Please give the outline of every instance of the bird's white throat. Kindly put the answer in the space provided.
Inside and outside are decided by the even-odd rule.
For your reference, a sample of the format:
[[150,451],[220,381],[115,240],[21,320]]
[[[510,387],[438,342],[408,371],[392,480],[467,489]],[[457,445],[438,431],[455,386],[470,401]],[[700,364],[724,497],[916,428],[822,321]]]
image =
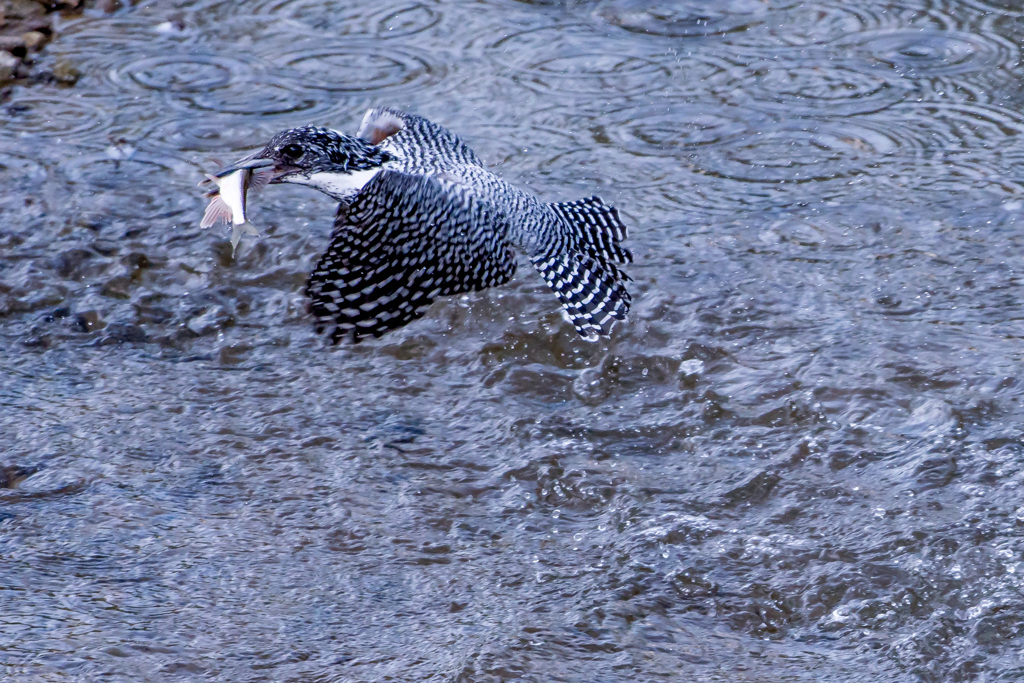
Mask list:
[[297,176],[287,179],[291,182],[309,186],[340,200],[357,194],[383,168],[379,167],[373,169],[343,173],[324,172],[314,173],[307,176]]

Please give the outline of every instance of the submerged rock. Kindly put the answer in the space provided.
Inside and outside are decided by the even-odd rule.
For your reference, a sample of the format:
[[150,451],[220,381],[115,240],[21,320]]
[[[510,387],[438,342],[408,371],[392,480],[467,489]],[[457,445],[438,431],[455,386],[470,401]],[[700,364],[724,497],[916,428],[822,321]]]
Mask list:
[[2,465],[0,468],[0,489],[13,488],[17,486],[20,482],[39,471],[38,467],[30,467],[15,465]]

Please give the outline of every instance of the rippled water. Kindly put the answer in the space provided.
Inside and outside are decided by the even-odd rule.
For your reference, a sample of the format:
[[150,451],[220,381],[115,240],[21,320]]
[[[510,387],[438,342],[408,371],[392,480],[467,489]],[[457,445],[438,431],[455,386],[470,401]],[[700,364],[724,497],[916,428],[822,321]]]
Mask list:
[[[75,88],[23,87],[0,105],[0,533],[0,671],[11,680],[438,681],[1014,681],[1024,679],[1024,379],[1022,364],[1024,91],[1020,78],[1024,12],[1016,0],[801,2],[797,0],[338,2],[318,0],[164,0],[66,23],[46,60],[73,64],[83,75]],[[299,289],[331,230],[331,201],[301,188],[272,188],[252,203],[262,239],[245,241],[233,261],[226,231],[199,231],[201,172],[236,158],[287,126],[316,122],[353,131],[366,107],[381,103],[415,110],[457,130],[503,175],[552,201],[597,193],[621,207],[632,226],[636,304],[610,340],[589,346],[574,335],[539,278],[524,270],[512,286],[437,303],[423,321],[358,348],[328,348],[313,334]]]

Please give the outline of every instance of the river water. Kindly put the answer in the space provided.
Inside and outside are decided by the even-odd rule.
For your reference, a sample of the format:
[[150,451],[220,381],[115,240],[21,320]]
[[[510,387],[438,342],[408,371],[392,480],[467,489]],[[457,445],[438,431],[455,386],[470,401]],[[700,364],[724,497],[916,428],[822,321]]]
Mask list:
[[[16,681],[1024,681],[1024,265],[1024,114],[1020,60],[1024,13],[1016,0],[574,2],[237,0],[161,0],[65,22],[45,61],[81,72],[76,87],[18,87],[0,109],[0,675]],[[328,348],[306,318],[301,285],[328,239],[334,207],[326,197],[298,187],[272,187],[250,203],[261,238],[246,238],[232,260],[227,230],[199,230],[201,174],[253,150],[282,128],[316,122],[353,132],[367,107],[384,104],[419,112],[460,133],[498,173],[552,201],[597,194],[620,207],[632,228],[634,309],[609,339],[588,345],[575,336],[540,279],[524,267],[511,286],[436,303],[425,318],[377,341]]]

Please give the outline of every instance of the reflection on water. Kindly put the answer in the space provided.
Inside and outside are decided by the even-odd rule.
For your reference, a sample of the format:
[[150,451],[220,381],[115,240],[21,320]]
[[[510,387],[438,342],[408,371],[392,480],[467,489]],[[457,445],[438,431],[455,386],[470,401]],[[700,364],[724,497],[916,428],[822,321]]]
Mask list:
[[[1024,678],[1024,459],[1020,268],[1024,118],[1018,66],[1024,11],[1008,0],[632,2],[162,1],[68,22],[46,59],[71,61],[83,76],[73,89],[34,85],[0,103],[0,374],[0,602],[0,669],[17,680],[677,680],[1016,680]],[[300,188],[272,188],[251,203],[262,234],[231,258],[226,231],[199,231],[201,173],[258,146],[277,130],[307,122],[354,130],[366,107],[383,103],[418,111],[460,132],[498,172],[554,201],[597,193],[621,207],[633,226],[635,312],[609,341],[580,343],[534,276],[494,291],[438,302],[423,321],[359,348],[326,349],[313,334],[299,290],[330,229],[332,203]]]

